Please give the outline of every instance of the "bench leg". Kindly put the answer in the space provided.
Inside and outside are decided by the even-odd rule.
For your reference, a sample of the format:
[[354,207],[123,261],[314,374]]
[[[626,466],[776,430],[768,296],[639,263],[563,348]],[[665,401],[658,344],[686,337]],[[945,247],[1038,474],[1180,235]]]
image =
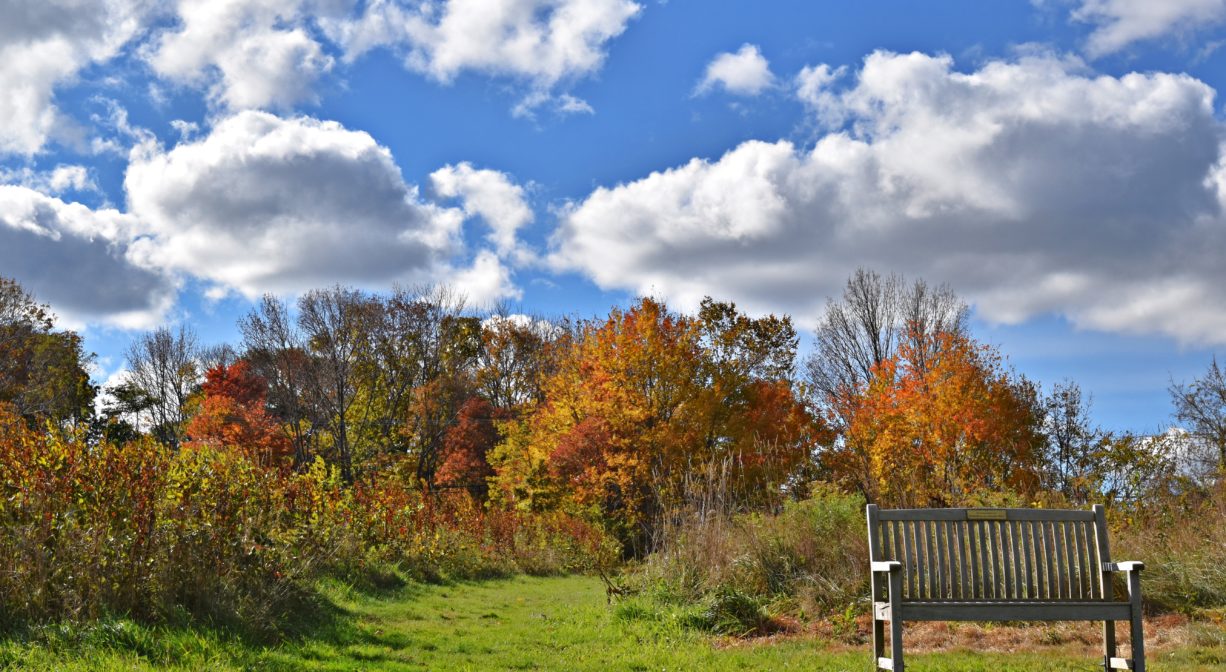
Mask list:
[[884,656],[884,621],[878,619],[874,616],[872,637],[873,647],[873,657],[874,669],[879,669],[877,666],[878,659]]
[[1135,570],[1128,573],[1128,584],[1131,606],[1130,633],[1131,646],[1130,646],[1134,672],[1145,672],[1144,642],[1142,612],[1142,604],[1140,584],[1140,572]]
[[1106,621],[1103,623],[1104,643],[1104,659],[1103,663],[1105,672],[1111,672],[1111,658],[1116,657],[1117,649],[1115,635],[1115,625],[1113,621]]
[[903,672],[904,668],[903,655],[903,625],[901,619],[895,618],[890,621],[891,629],[891,659],[893,664],[892,669],[896,672]]
[[902,592],[902,572],[891,572],[889,583],[889,594],[891,606],[890,615],[891,639],[891,651],[892,671],[897,672],[903,672],[904,668],[903,651],[903,623],[901,606]]
[[1145,672],[1144,642],[1143,639],[1143,628],[1141,615],[1139,611],[1134,613],[1131,619],[1130,627],[1131,649],[1130,653],[1133,664],[1132,668],[1134,672]]

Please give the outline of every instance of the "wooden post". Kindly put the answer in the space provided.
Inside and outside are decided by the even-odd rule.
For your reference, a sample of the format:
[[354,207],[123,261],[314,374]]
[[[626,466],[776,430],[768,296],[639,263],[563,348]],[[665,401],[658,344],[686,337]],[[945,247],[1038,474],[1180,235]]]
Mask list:
[[903,651],[903,625],[901,604],[902,592],[902,580],[901,571],[889,572],[889,577],[891,640],[891,657],[892,665],[891,669],[895,672],[903,672],[904,668]]
[[[870,570],[871,594],[873,621],[873,634],[872,632],[874,670],[878,669],[878,660],[884,655],[884,623],[877,614],[876,603],[882,599],[886,587],[880,584],[877,572]],[[880,538],[878,532],[878,507],[874,504],[867,504],[866,509],[866,514],[870,552],[870,569],[872,562],[884,559],[880,557]]]
[[[1106,563],[1110,562],[1110,555],[1104,507],[1100,504],[1095,504],[1092,508],[1094,514],[1095,530],[1095,542],[1100,571],[1100,581],[1101,595],[1105,601],[1112,601],[1114,594],[1112,579],[1112,573],[1106,569]],[[1114,622],[1109,620],[1103,622],[1104,644],[1103,652],[1104,656],[1104,671],[1111,672],[1111,659],[1116,656],[1117,648],[1116,644]]]
[[1137,672],[1145,672],[1144,642],[1142,612],[1142,604],[1140,584],[1140,569],[1133,569],[1128,572],[1128,585],[1131,607],[1130,634],[1131,642],[1131,657],[1133,662],[1132,671]]

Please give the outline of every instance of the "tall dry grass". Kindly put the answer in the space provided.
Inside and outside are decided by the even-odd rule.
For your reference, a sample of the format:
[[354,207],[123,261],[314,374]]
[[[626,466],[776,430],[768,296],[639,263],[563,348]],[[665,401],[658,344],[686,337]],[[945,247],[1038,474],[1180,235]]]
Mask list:
[[1226,608],[1226,482],[1221,482],[1205,496],[1149,504],[1143,512],[1121,511],[1113,516],[1115,531],[1112,556],[1119,559],[1144,561],[1146,566],[1142,576],[1142,590],[1148,611],[1152,613],[1172,611],[1193,614],[1201,610]]
[[867,593],[867,543],[864,531],[864,499],[818,484],[805,499],[793,500],[779,496],[768,512],[750,512],[748,506],[730,494],[729,480],[735,477],[735,466],[724,462],[708,465],[687,482],[682,503],[663,515],[655,541],[656,550],[637,570],[631,579],[637,588],[667,602],[704,605],[697,624],[732,634],[767,630],[772,615],[789,614],[804,616],[840,612]]

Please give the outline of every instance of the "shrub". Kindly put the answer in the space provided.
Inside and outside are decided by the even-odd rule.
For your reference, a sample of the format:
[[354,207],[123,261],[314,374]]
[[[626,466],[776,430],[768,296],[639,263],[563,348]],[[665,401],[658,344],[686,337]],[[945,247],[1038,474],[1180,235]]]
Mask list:
[[720,587],[707,598],[707,605],[701,615],[702,621],[706,628],[715,633],[736,636],[745,636],[753,634],[765,634],[769,629],[770,618],[763,606],[763,597],[748,594],[732,586],[726,585]]
[[525,571],[542,575],[604,566],[615,545],[603,531],[569,515],[485,511],[465,492],[434,496],[409,485],[394,468],[351,487],[344,483],[337,469],[317,460],[300,474],[264,466],[242,451],[202,445],[172,451],[150,440],[92,445],[75,433],[34,429],[0,404],[0,619],[9,625],[65,619],[92,619],[111,612],[149,620],[171,620],[183,614],[235,626],[256,634],[270,634],[308,598],[312,580],[326,574],[362,583],[394,567],[413,578],[428,580],[479,578]]

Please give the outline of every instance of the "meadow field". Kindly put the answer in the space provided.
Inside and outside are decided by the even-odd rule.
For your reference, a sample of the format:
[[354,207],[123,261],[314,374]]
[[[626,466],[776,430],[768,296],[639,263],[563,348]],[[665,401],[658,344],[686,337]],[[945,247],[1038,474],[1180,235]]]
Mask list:
[[[794,670],[835,671],[868,669],[868,646],[827,628],[745,639],[712,636],[686,626],[687,609],[661,609],[648,600],[632,598],[607,604],[604,586],[596,577],[522,577],[440,585],[413,584],[361,590],[334,581],[320,587],[325,599],[302,623],[303,631],[276,645],[260,644],[233,632],[168,625],[148,626],[125,620],[105,620],[86,626],[41,629],[0,640],[0,667],[7,669],[58,670],[532,670],[653,671],[676,670]],[[966,626],[960,634],[947,628],[917,633],[916,653],[909,658],[910,670],[984,671],[1096,670],[1094,628]],[[1219,624],[1151,623],[1151,669],[1170,672],[1220,670],[1226,663],[1226,629]]]
[[[967,306],[952,291],[861,271],[816,334],[815,351],[802,360],[789,316],[750,316],[729,303],[706,298],[697,312],[682,312],[647,296],[589,321],[474,313],[444,287],[376,294],[340,287],[309,292],[293,306],[269,296],[241,321],[242,344],[203,348],[188,329],[157,329],[133,340],[127,380],[99,390],[90,383],[82,340],[14,282],[0,281],[0,472],[0,665],[23,669],[486,669],[603,670],[862,669],[868,662],[866,503],[896,508],[954,506],[1107,509],[1113,560],[1141,560],[1153,669],[1211,669],[1224,664],[1226,441],[1211,432],[1226,380],[1215,360],[1202,379],[1170,389],[1178,419],[1194,429],[1154,436],[1108,431],[1093,423],[1090,403],[1069,380],[1046,388],[1013,370],[992,346],[978,342],[967,329]],[[1095,626],[976,626],[937,624],[907,631],[913,669],[1094,670],[1099,644]],[[880,332],[846,316],[864,312],[865,294],[894,312]]]

